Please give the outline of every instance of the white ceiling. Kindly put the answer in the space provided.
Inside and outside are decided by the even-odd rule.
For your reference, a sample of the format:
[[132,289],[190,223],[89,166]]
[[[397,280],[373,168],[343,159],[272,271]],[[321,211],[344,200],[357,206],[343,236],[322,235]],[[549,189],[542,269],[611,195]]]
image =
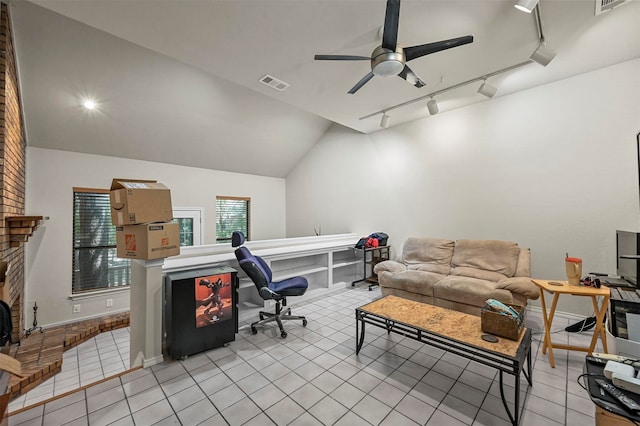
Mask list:
[[[514,0],[402,0],[398,40],[404,47],[472,34],[474,43],[416,59],[409,66],[428,84],[419,90],[398,77],[375,77],[353,96],[346,92],[370,70],[368,61],[314,61],[314,54],[347,54],[367,56],[381,43],[377,36],[385,15],[385,0],[202,0],[198,1],[50,0],[32,2],[116,37],[105,34],[20,0],[11,4],[19,53],[29,144],[112,155],[111,144],[124,156],[174,163],[284,177],[333,121],[364,133],[379,130],[380,116],[362,117],[527,60],[538,45],[539,38],[534,15],[514,9]],[[640,1],[634,0],[604,15],[594,16],[595,0],[540,0],[542,24],[547,45],[558,53],[547,68],[534,63],[489,79],[500,96],[640,57]],[[66,115],[72,103],[58,104],[74,87],[89,92],[93,86],[104,88],[107,80],[112,91],[102,96],[118,102],[118,112],[110,111],[108,121],[95,116],[78,125]],[[476,93],[479,82],[437,96],[441,113],[473,102],[490,101]],[[425,100],[390,112],[392,126],[427,116]],[[87,142],[60,129],[60,121],[78,127],[78,135],[93,134],[101,143],[96,147],[72,146]],[[257,82],[267,73],[292,85],[282,93]],[[121,120],[129,128],[115,134],[111,128]],[[162,70],[148,71],[149,63],[162,64]],[[217,161],[202,155],[202,151],[221,156]],[[158,149],[156,158],[143,152]],[[124,72],[112,79],[116,66]],[[153,104],[145,111],[142,103]],[[220,133],[222,140],[210,137]],[[187,105],[176,105],[176,98]],[[29,124],[31,117],[40,124]]]

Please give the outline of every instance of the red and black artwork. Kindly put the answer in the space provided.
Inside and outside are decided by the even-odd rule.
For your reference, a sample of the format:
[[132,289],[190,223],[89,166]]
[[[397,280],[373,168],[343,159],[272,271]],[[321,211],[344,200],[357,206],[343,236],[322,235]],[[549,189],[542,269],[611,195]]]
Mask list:
[[195,302],[196,310],[195,315],[197,328],[204,327],[226,319],[231,319],[232,315],[232,297],[231,274],[221,274],[197,278],[195,281]]

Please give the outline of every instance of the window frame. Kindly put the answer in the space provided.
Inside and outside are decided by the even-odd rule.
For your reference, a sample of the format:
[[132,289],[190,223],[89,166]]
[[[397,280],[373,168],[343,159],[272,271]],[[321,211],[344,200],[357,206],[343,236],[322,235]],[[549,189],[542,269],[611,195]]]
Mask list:
[[[193,220],[193,246],[198,246],[203,244],[203,240],[204,228],[202,219],[204,215],[204,209],[197,207],[179,207],[173,208],[173,212],[174,222],[177,219],[189,219]],[[181,247],[187,247],[182,245],[181,245]]]

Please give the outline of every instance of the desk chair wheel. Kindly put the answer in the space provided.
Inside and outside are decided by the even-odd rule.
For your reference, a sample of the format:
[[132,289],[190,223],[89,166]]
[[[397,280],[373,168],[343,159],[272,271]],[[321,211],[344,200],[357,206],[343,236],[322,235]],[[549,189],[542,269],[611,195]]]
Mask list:
[[286,338],[287,337],[287,333],[283,331],[282,333],[281,331],[281,336],[282,338]]
[[302,323],[304,328],[305,327],[307,326],[307,321],[305,318]]
[[257,334],[257,330],[256,328],[252,326],[251,329],[251,331],[253,335]]

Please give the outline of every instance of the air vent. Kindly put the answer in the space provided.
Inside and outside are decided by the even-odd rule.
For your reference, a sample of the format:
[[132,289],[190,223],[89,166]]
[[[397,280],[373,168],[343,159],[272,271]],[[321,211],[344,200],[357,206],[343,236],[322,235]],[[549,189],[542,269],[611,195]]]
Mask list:
[[609,11],[618,6],[628,2],[630,0],[595,0],[595,14],[596,16]]
[[267,74],[259,80],[262,83],[270,87],[279,91],[283,91],[289,87],[290,85],[274,77]]

